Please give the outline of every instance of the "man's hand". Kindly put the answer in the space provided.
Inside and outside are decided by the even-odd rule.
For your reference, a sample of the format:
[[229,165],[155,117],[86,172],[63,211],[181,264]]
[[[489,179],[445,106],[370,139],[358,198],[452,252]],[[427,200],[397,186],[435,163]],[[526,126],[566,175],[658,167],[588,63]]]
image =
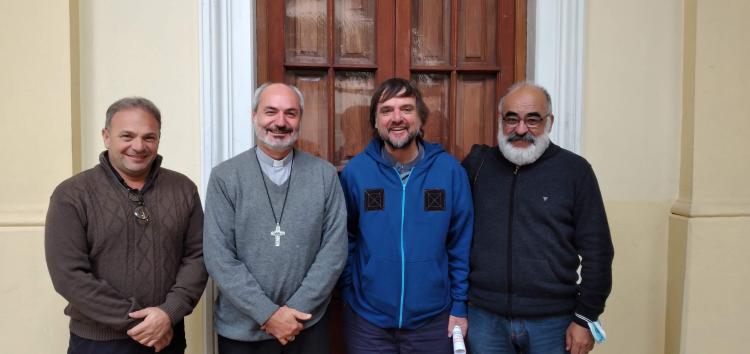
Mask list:
[[302,322],[309,320],[312,316],[309,314],[301,312],[287,306],[282,306],[260,327],[267,333],[273,336],[283,345],[284,345],[293,340],[296,335],[298,335],[303,328]]
[[592,350],[594,346],[594,341],[593,336],[588,328],[583,327],[573,321],[569,326],[566,332],[566,350],[570,352],[570,354],[585,354]]
[[448,328],[448,337],[452,337],[453,333],[453,329],[457,324],[461,329],[462,333],[464,337],[467,335],[468,327],[468,322],[467,318],[463,317],[458,317],[450,315],[449,319]]
[[159,308],[155,307],[149,307],[144,309],[130,313],[129,316],[135,319],[144,319],[141,323],[130,329],[127,333],[130,337],[145,346],[154,347],[157,352],[167,346],[171,341],[173,333],[171,320],[165,312]]

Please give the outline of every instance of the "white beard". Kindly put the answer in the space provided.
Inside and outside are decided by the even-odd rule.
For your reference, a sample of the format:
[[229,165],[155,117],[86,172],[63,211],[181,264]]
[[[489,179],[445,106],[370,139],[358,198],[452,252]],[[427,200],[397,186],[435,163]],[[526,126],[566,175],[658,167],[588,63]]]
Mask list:
[[[544,132],[541,136],[534,137],[534,141],[528,146],[524,148],[513,146],[511,142],[508,141],[508,137],[503,134],[502,129],[498,132],[498,147],[500,151],[506,159],[519,166],[527,165],[536,161],[544,152],[548,147],[550,143],[549,133],[551,130],[551,124],[547,124]],[[526,134],[532,136],[530,132]]]

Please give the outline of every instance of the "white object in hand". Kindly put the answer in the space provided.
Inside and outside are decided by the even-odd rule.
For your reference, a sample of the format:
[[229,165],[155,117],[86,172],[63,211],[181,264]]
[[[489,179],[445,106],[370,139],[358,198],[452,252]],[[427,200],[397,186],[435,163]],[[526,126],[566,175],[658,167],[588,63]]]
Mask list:
[[460,326],[456,325],[453,329],[453,336],[452,334],[453,342],[453,346],[454,354],[466,354],[466,350],[463,335]]

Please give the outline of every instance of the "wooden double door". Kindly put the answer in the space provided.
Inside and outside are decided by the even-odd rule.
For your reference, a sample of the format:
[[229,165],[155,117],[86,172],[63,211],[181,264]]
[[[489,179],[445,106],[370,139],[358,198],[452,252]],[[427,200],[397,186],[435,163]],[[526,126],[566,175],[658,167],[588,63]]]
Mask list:
[[328,160],[340,168],[367,145],[372,136],[369,120],[369,106],[371,95],[380,82],[395,76],[413,80],[420,89],[430,110],[430,115],[424,128],[426,140],[441,143],[448,152],[462,160],[474,143],[495,144],[497,129],[497,101],[507,87],[525,77],[526,0],[256,0],[257,79],[259,83],[270,81],[284,81],[300,88],[305,97],[305,108],[298,145],[302,149]]

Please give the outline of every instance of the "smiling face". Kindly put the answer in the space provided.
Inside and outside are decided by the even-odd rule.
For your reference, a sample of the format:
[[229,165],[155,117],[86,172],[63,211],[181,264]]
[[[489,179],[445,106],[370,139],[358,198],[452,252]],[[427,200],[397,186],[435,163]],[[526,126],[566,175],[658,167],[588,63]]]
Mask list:
[[109,127],[103,129],[102,134],[105,146],[107,150],[110,163],[120,176],[133,188],[140,188],[147,177],[153,162],[157,155],[160,136],[160,127],[156,119],[151,113],[139,108],[132,108],[119,111],[113,115]]
[[[554,122],[554,117],[551,113],[544,92],[536,86],[523,86],[506,95],[503,100],[498,137],[498,145],[500,150],[507,159],[517,165],[525,165],[535,162],[543,153],[550,144],[549,133]],[[530,127],[529,122],[542,120],[540,122]],[[513,120],[513,124],[505,122]]]
[[415,142],[415,139],[419,133],[422,125],[417,110],[415,97],[401,97],[397,95],[387,100],[378,104],[376,113],[375,127],[380,137],[390,149],[396,150],[401,149],[410,149]]
[[289,152],[299,137],[299,131],[301,116],[301,109],[299,101],[295,93],[287,86],[280,84],[273,84],[264,89],[259,98],[259,102],[252,119],[258,146],[267,154],[277,160],[283,159]]

